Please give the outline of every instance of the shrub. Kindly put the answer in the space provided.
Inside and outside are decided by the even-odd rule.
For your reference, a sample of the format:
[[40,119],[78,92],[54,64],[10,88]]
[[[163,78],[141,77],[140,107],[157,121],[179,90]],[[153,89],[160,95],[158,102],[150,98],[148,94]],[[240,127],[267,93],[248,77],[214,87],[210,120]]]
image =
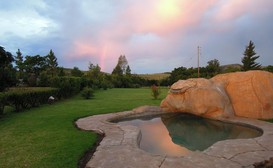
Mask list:
[[46,71],[45,71],[41,73],[39,77],[38,84],[39,87],[46,87],[50,86],[51,77],[48,75]]
[[94,95],[94,90],[92,88],[86,87],[82,90],[81,96],[82,95],[83,98],[88,99],[92,98]]
[[56,77],[52,79],[52,82],[51,86],[54,87],[59,88],[59,92],[58,97],[61,98],[66,98],[76,94],[80,92],[81,86],[81,82],[82,82],[81,78],[77,77]]
[[6,102],[11,105],[15,107],[15,111],[17,111],[18,112],[28,108],[35,107],[40,106],[38,105],[47,103],[49,97],[51,96],[55,96],[58,94],[59,90],[56,88],[14,88],[9,91],[4,93],[6,97]]
[[100,88],[104,89],[102,90],[107,90],[109,88],[113,88],[114,87],[110,80],[105,78],[101,81],[100,86]]
[[157,99],[160,94],[160,90],[158,86],[154,85],[151,86],[152,95],[154,99]]

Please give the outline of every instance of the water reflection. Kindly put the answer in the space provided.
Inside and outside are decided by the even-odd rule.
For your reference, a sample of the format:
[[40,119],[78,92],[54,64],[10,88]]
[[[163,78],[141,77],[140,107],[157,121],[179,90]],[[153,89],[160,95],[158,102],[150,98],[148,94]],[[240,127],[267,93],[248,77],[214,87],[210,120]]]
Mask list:
[[217,141],[228,139],[243,138],[250,138],[260,136],[261,132],[247,127],[210,120],[190,115],[183,114],[179,113],[171,113],[158,116],[150,116],[134,118],[129,118],[118,121],[119,124],[124,125],[128,125],[128,124],[137,126],[141,129],[142,137],[140,144],[140,148],[148,152],[158,154],[166,154],[172,156],[183,156],[187,154],[192,151],[199,150],[201,151],[207,148]]
[[142,137],[140,145],[140,148],[155,154],[165,154],[175,156],[181,156],[185,155],[190,152],[188,149],[182,146],[178,145],[174,143],[173,142],[170,136],[168,131],[162,122],[160,118],[157,118],[153,119],[148,122],[140,122],[139,124],[139,128],[140,128],[142,133]]
[[174,143],[184,146],[191,150],[201,150],[201,151],[206,149],[218,141],[229,139],[243,139],[256,137],[261,135],[261,132],[255,129],[238,125],[226,123],[218,121],[206,119],[190,115],[177,115],[170,117],[166,115],[161,117],[164,124],[167,128]]

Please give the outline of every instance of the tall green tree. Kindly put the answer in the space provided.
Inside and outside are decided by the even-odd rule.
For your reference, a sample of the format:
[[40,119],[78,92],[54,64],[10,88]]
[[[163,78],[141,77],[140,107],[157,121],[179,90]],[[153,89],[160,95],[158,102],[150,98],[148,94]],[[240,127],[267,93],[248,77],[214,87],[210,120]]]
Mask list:
[[261,68],[261,65],[260,64],[256,62],[256,58],[257,59],[261,56],[256,55],[254,42],[250,41],[244,52],[244,57],[242,59],[243,66],[242,70],[245,71],[252,70],[256,70]]
[[118,63],[114,69],[113,68],[112,75],[117,75],[122,76],[123,74],[123,72],[120,66],[119,67]]
[[177,81],[181,79],[184,80],[188,78],[190,78],[188,77],[192,74],[190,74],[186,67],[177,67],[179,68],[175,68],[171,73],[169,77],[170,84],[172,84]]
[[113,69],[112,74],[121,75],[126,74],[126,70],[128,66],[128,62],[125,56],[126,55],[120,55],[119,60],[118,58],[118,62],[115,68]]
[[103,79],[103,72],[102,74],[101,69],[99,65],[97,64],[95,65],[91,63],[89,63],[89,71],[88,71],[86,76],[89,82],[88,81],[88,85],[94,88],[101,88],[101,83]]
[[37,80],[41,73],[47,69],[47,66],[46,57],[40,56],[41,55],[37,55],[35,56],[27,56],[25,57],[24,66],[27,76],[27,81],[30,87],[31,86],[36,86],[37,84]]
[[126,55],[120,55],[117,65],[115,67],[112,72],[112,82],[115,87],[122,88],[132,87],[134,84],[133,78],[134,78],[131,74],[131,70],[127,60],[125,56]]
[[220,73],[220,64],[219,60],[215,59],[209,61],[207,62],[208,66],[207,64],[206,68],[209,76],[207,77],[211,77],[215,76],[215,75]]
[[101,69],[99,65],[97,64],[95,65],[91,63],[89,63],[89,68],[88,75],[92,78],[98,78],[101,74]]
[[131,74],[131,70],[129,64],[126,68],[125,74],[128,76],[132,75]]
[[12,64],[14,61],[14,59],[11,53],[6,51],[5,51],[4,47],[0,46],[0,91],[2,91],[6,89],[8,87],[12,86],[16,84],[16,71]]
[[57,59],[53,51],[52,52],[52,48],[49,53],[46,57],[46,59],[47,65],[49,69],[48,69],[52,77],[57,73],[57,69],[58,65]]
[[11,53],[6,51],[5,52],[5,48],[1,46],[0,47],[0,59],[1,57],[0,61],[0,65],[5,66],[10,65],[14,60],[14,59]]
[[37,56],[26,56],[25,58],[24,65],[25,69],[28,74],[28,75],[33,74],[37,77],[38,77],[41,72],[45,70],[46,70],[47,66],[46,58],[39,55],[35,55]]
[[126,72],[126,70],[128,66],[128,62],[125,56],[126,55],[121,55],[119,59],[119,64],[123,72],[124,75]]
[[21,52],[19,48],[18,51],[16,53],[15,59],[16,67],[19,73],[18,74],[18,78],[21,79],[23,78],[24,64],[23,57]]
[[81,70],[80,71],[78,67],[74,67],[71,71],[71,75],[77,77],[82,77],[83,76],[83,72]]

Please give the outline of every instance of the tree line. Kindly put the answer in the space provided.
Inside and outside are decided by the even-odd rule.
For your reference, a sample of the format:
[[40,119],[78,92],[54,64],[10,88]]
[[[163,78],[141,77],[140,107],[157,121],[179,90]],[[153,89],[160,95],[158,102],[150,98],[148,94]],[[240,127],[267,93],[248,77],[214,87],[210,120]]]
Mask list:
[[[106,89],[115,87],[119,88],[138,87],[150,85],[150,81],[146,79],[141,78],[137,75],[131,74],[131,70],[125,55],[121,55],[118,59],[118,62],[111,74],[106,73],[102,72],[100,67],[97,63],[96,65],[90,62],[88,66],[88,71],[84,72],[77,67],[75,67],[71,70],[66,69],[58,66],[57,58],[52,50],[45,56],[36,55],[32,56],[26,55],[25,58],[19,48],[14,57],[11,53],[0,46],[0,91],[3,91],[7,88],[15,86],[28,86],[33,87],[37,86],[42,87],[66,87],[66,85],[74,85],[75,81],[80,82],[80,89],[87,87],[96,88],[94,89],[101,88]],[[57,82],[61,80],[69,82],[62,84],[65,86],[58,86],[61,84]]]
[[[36,55],[32,57],[28,55],[24,57],[19,48],[15,56],[0,46],[0,91],[4,91],[6,88],[14,86],[21,86],[62,87],[66,87],[74,85],[75,81],[80,82],[80,89],[86,87],[107,89],[115,87],[120,88],[150,86],[154,84],[168,86],[180,79],[196,78],[198,77],[197,68],[189,68],[183,67],[174,68],[169,77],[160,81],[144,79],[135,74],[131,74],[131,70],[125,55],[121,55],[118,59],[117,63],[111,74],[102,72],[100,67],[97,63],[96,65],[90,62],[88,66],[88,71],[84,72],[77,67],[74,67],[71,71],[58,66],[57,58],[52,50],[45,56]],[[220,73],[234,72],[239,71],[255,70],[259,69],[273,72],[273,66],[262,67],[256,61],[260,56],[256,55],[254,42],[250,41],[246,47],[242,59],[242,65],[231,66],[227,67],[220,66],[219,60],[215,59],[208,61],[206,67],[200,67],[200,77],[205,78],[210,78]],[[69,82],[67,83],[63,83],[64,86],[59,86],[61,80]]]
[[[262,65],[257,62],[257,60],[260,56],[256,54],[255,50],[255,46],[253,42],[251,40],[248,45],[246,47],[243,53],[243,57],[241,59],[242,65],[238,64],[236,64],[225,66],[220,66],[220,64],[219,60],[215,59],[208,61],[206,67],[200,67],[200,77],[203,78],[210,78],[218,74],[225,73],[235,72],[239,71],[258,70],[262,70],[266,71],[273,72],[273,66],[271,65],[264,67],[260,66]],[[198,68],[187,68],[182,66],[182,67],[175,68],[172,72],[171,72],[169,77],[160,81],[160,85],[168,86],[181,79],[196,78],[198,77]]]

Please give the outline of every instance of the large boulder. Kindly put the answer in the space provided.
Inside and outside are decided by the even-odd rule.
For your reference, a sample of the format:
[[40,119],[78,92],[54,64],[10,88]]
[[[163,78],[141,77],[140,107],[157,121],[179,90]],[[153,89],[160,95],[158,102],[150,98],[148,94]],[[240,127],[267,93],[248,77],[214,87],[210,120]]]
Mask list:
[[166,98],[161,103],[161,107],[164,111],[173,112],[182,112],[191,113],[200,116],[211,118],[229,117],[234,115],[242,117],[265,119],[273,118],[273,73],[262,71],[248,71],[246,72],[238,72],[218,75],[210,79],[197,78],[197,79],[180,80],[172,85]]

